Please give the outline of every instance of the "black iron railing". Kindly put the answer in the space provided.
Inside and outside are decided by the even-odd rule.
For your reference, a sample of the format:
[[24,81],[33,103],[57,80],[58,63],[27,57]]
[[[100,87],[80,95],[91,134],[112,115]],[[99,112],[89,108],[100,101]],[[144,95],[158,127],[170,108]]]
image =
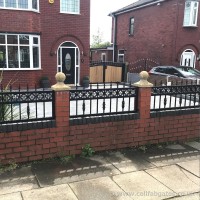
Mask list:
[[183,85],[181,86],[166,86],[154,87],[152,88],[151,101],[151,109],[152,111],[161,110],[171,110],[176,109],[195,108],[200,107],[200,85]]
[[30,88],[23,89],[19,88],[14,90],[10,87],[9,89],[4,89],[1,85],[0,92],[0,124],[9,123],[27,122],[32,121],[41,121],[53,119],[55,118],[55,96],[53,91],[49,90],[33,89],[28,89]]
[[137,88],[133,87],[129,85],[117,83],[106,83],[100,84],[90,84],[90,87],[86,89],[81,89],[77,87],[75,90],[70,90],[70,118],[86,117],[93,116],[114,115],[118,114],[135,113],[137,110]]

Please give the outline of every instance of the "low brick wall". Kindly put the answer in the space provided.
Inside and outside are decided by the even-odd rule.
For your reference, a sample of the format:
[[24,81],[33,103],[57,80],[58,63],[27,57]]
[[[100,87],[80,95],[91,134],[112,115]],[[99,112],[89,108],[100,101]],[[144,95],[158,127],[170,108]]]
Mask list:
[[78,125],[69,121],[69,91],[62,91],[56,92],[56,118],[55,127],[43,128],[30,130],[7,132],[0,133],[0,163],[7,163],[12,160],[16,162],[24,162],[36,160],[62,155],[67,155],[80,154],[84,145],[89,143],[95,151],[99,151],[129,147],[133,147],[146,144],[173,141],[186,141],[186,140],[199,137],[200,131],[200,114],[198,111],[192,113],[190,108],[190,110],[179,113],[177,111],[168,113],[164,115],[159,115],[159,113],[150,113],[150,106],[151,88],[139,88],[138,113],[133,118],[124,120],[118,118],[107,121],[102,119],[99,123],[93,121]]

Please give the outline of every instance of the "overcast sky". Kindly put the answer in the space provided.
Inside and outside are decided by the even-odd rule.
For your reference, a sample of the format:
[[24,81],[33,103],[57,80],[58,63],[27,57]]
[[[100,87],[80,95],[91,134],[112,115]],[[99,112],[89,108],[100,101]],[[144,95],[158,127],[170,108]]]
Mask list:
[[111,26],[112,18],[108,16],[109,13],[117,10],[132,3],[136,1],[137,0],[91,0],[91,19],[90,23],[91,23],[90,29],[91,41],[92,43],[92,35],[97,35],[98,29],[103,33],[103,41],[111,41]]

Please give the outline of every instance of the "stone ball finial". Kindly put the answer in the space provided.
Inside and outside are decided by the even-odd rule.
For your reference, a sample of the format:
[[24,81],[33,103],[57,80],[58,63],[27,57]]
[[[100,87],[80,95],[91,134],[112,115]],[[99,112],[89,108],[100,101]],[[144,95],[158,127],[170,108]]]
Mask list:
[[66,79],[66,75],[64,73],[60,72],[58,72],[55,76],[57,83],[51,87],[53,91],[54,89],[56,91],[69,90],[70,88],[70,87],[64,83],[65,79]]
[[147,71],[142,71],[142,73],[141,71],[139,75],[140,77],[140,81],[133,84],[133,86],[140,87],[151,87],[154,85],[146,80],[149,78],[149,75]]
[[141,71],[139,75],[140,77],[140,79],[145,80],[147,80],[149,77],[149,75],[147,71]]
[[55,76],[57,82],[64,82],[66,78],[66,75],[64,73],[60,72],[58,72]]

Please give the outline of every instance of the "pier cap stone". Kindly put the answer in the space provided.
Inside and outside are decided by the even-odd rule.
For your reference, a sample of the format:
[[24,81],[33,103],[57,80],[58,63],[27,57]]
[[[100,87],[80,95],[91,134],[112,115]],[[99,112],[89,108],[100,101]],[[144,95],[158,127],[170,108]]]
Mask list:
[[147,71],[142,71],[142,73],[141,71],[139,75],[140,77],[140,81],[133,84],[133,86],[140,87],[151,87],[154,85],[146,80],[149,78],[149,75]]
[[66,78],[65,74],[61,72],[58,72],[55,76],[57,83],[55,85],[51,86],[51,89],[57,91],[68,90],[71,88],[69,86],[64,83],[64,82]]

